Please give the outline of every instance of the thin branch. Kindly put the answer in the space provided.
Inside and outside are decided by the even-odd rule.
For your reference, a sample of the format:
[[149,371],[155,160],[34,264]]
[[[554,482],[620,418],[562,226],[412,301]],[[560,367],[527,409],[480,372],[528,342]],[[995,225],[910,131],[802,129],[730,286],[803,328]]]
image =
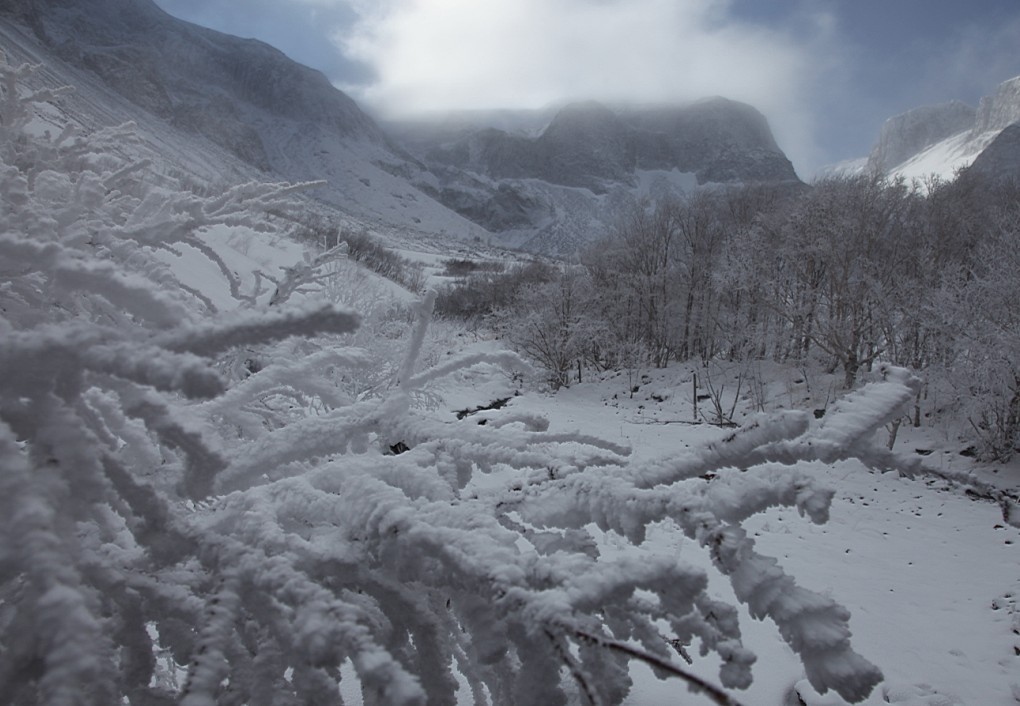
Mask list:
[[662,670],[687,682],[689,688],[696,693],[703,694],[720,706],[743,706],[740,702],[732,698],[722,689],[687,671],[667,660],[630,644],[593,634],[579,628],[563,626],[572,632],[578,639],[612,650],[621,652],[632,658],[642,661],[656,669]]
[[588,678],[581,666],[565,647],[560,636],[546,628],[545,632],[553,647],[556,652],[566,665],[591,706],[600,706],[601,703],[589,682]]

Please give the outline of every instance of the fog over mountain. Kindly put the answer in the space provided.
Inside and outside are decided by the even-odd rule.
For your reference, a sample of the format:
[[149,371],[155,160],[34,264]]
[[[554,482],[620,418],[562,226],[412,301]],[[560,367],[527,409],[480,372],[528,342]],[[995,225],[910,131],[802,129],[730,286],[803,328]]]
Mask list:
[[595,102],[572,103],[553,113],[546,126],[534,133],[493,128],[482,114],[474,125],[462,118],[457,125],[422,122],[393,124],[391,130],[408,143],[439,180],[438,200],[490,230],[505,235],[509,242],[532,249],[570,252],[614,220],[613,213],[643,197],[662,198],[701,186],[758,182],[800,183],[791,164],[776,144],[765,118],[751,106],[721,98],[711,98],[684,106],[611,107]]
[[[145,125],[155,116],[162,128],[208,140],[250,167],[290,180],[327,179],[317,197],[355,216],[396,228],[487,238],[540,251],[569,253],[598,235],[619,210],[645,196],[661,197],[700,185],[761,181],[798,182],[791,164],[776,144],[766,120],[754,107],[722,98],[710,98],[684,106],[612,107],[590,102],[569,104],[543,114],[514,112],[477,116],[450,131],[448,121],[393,124],[391,137],[350,98],[332,86],[321,73],[302,66],[262,42],[235,38],[172,18],[149,0],[97,0],[86,5],[69,0],[12,3],[0,10],[12,43],[33,44],[36,58],[65,73],[67,83],[98,83],[145,113],[123,116]],[[500,118],[505,126],[530,124],[531,133],[498,128]]]

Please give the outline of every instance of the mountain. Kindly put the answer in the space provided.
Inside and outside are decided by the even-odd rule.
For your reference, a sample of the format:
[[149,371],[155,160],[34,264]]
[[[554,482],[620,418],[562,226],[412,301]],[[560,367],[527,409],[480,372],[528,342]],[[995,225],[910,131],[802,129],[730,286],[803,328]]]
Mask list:
[[982,98],[977,108],[955,101],[940,105],[920,107],[888,119],[883,126],[877,142],[866,161],[850,163],[843,171],[865,170],[876,171],[895,177],[923,179],[933,174],[951,180],[958,170],[977,163],[986,150],[994,148],[995,154],[983,159],[982,169],[1018,170],[1016,164],[1010,161],[1010,138],[999,143],[998,138],[1003,131],[1020,121],[1020,75],[1002,83],[993,94]]
[[883,124],[878,141],[868,156],[867,164],[868,170],[885,171],[894,168],[933,145],[973,127],[977,111],[972,107],[957,100],[940,105],[919,107],[889,119]]
[[315,191],[315,197],[338,210],[353,222],[366,223],[385,231],[467,234],[477,227],[435,201],[411,182],[429,180],[422,167],[401,150],[354,101],[331,85],[324,75],[297,63],[263,42],[229,36],[173,18],[149,0],[7,0],[0,4],[0,37],[5,45],[30,61],[44,63],[49,79],[77,88],[65,101],[73,114],[103,125],[129,120],[186,174],[205,163],[195,178],[208,182],[245,178],[263,180],[327,180],[327,186]]
[[149,0],[5,0],[0,5],[0,41],[21,59],[46,65],[45,79],[77,88],[61,105],[85,130],[131,120],[142,139],[176,171],[209,188],[242,180],[326,180],[313,196],[337,211],[328,218],[404,238],[455,237],[496,241],[543,252],[571,254],[602,233],[627,208],[643,198],[660,198],[703,185],[762,181],[799,183],[790,163],[776,144],[764,116],[750,106],[716,97],[685,106],[613,108],[592,102],[571,104],[547,111],[495,111],[382,127],[320,73],[297,63],[263,42],[229,36],[173,18]]
[[977,135],[992,131],[1000,131],[1012,124],[1020,121],[1020,75],[1000,84],[994,95],[983,97],[980,101],[974,125],[973,132]]
[[[712,98],[683,106],[611,107],[592,101],[569,104],[552,113],[545,127],[534,129],[534,113],[522,115],[517,124],[532,124],[530,131],[499,129],[481,120],[473,126],[461,119],[455,123],[399,123],[391,127],[440,180],[436,197],[452,209],[519,246],[567,254],[599,234],[621,210],[643,198],[659,198],[705,185],[762,182],[800,183],[790,162],[778,147],[765,118],[754,107],[722,98]],[[500,116],[504,124],[515,122],[504,113]]]
[[970,167],[970,171],[989,180],[1009,180],[1020,185],[1020,123],[1013,123],[1004,128],[992,141],[975,159]]

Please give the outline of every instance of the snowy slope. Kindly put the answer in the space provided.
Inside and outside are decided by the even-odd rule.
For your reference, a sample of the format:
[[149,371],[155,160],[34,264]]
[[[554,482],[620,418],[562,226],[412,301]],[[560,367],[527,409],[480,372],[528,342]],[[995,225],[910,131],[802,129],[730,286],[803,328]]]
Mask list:
[[65,99],[67,115],[87,128],[132,121],[168,168],[206,184],[235,183],[242,180],[279,181],[326,180],[326,185],[313,196],[362,227],[448,237],[471,237],[480,228],[438,203],[419,187],[429,189],[429,175],[397,148],[358,107],[317,72],[297,64],[265,44],[224,35],[172,18],[147,0],[96,0],[87,7],[63,0],[44,0],[40,2],[0,6],[0,38],[17,59],[45,64],[44,81],[75,86],[76,94]]
[[1020,75],[999,85],[993,94],[982,98],[977,109],[956,101],[936,106],[923,106],[887,120],[873,149],[866,159],[852,160],[825,168],[820,174],[856,174],[868,172],[881,172],[892,178],[902,177],[909,181],[917,180],[921,182],[933,175],[945,180],[952,180],[959,170],[970,166],[1007,126],[1020,122]]
[[892,169],[888,174],[892,177],[903,177],[909,181],[916,179],[922,180],[929,176],[934,175],[944,180],[953,180],[960,169],[970,166],[978,156],[998,135],[998,131],[987,131],[974,136],[968,130],[941,141],[916,154]]
[[[937,483],[871,472],[856,461],[829,466],[817,464],[809,471],[837,491],[828,523],[816,526],[790,509],[772,509],[748,524],[760,551],[777,559],[800,584],[826,594],[850,609],[854,647],[883,670],[886,679],[864,703],[873,706],[890,703],[902,706],[1009,706],[1020,700],[1020,530],[1004,525],[999,508]],[[530,394],[512,400],[505,413],[531,412],[549,417],[554,431],[580,430],[633,448],[636,458],[655,458],[722,437],[727,430],[705,424],[691,425],[690,370],[674,368],[647,372],[643,379],[629,380],[626,375],[574,386],[550,397]],[[780,639],[772,622],[758,622],[742,611],[741,626],[746,644],[759,655],[751,688],[732,695],[745,706],[819,706],[846,703],[833,694],[819,696],[803,680],[803,666]],[[626,703],[636,706],[672,703],[709,704],[709,699],[686,694],[674,681],[658,682],[648,669],[635,668],[640,681]],[[665,525],[646,541],[659,553],[707,567],[710,560],[697,545]],[[792,383],[779,370],[769,371],[770,408],[795,398]],[[946,447],[925,458],[934,468],[968,470],[971,462]],[[914,439],[906,429],[895,449],[910,455],[917,446],[930,447],[931,438]],[[1012,467],[1002,484],[1020,490],[1020,468]],[[712,679],[716,665],[701,663],[692,649],[697,672]],[[712,585],[722,599],[734,600],[726,582]],[[605,552],[619,545],[607,534]],[[630,395],[631,382],[638,382],[638,393]],[[710,414],[702,402],[701,415]]]

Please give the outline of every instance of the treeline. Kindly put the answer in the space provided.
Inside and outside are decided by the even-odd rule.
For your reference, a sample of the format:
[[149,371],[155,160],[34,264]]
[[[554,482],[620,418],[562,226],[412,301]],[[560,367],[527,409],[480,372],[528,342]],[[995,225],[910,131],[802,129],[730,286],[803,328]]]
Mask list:
[[846,388],[854,387],[861,373],[881,360],[909,368],[940,389],[940,412],[964,420],[989,457],[1008,458],[1020,445],[1020,190],[1014,185],[992,184],[966,172],[951,183],[933,179],[920,186],[868,176],[830,178],[801,189],[760,185],[697,194],[635,208],[580,257],[580,264],[546,272],[530,281],[523,271],[469,278],[443,295],[450,302],[471,293],[474,309],[449,307],[448,314],[484,317],[547,370],[553,386],[565,385],[579,363],[605,370],[643,365],[664,366],[673,361],[770,359],[798,364],[813,361],[842,372]]

